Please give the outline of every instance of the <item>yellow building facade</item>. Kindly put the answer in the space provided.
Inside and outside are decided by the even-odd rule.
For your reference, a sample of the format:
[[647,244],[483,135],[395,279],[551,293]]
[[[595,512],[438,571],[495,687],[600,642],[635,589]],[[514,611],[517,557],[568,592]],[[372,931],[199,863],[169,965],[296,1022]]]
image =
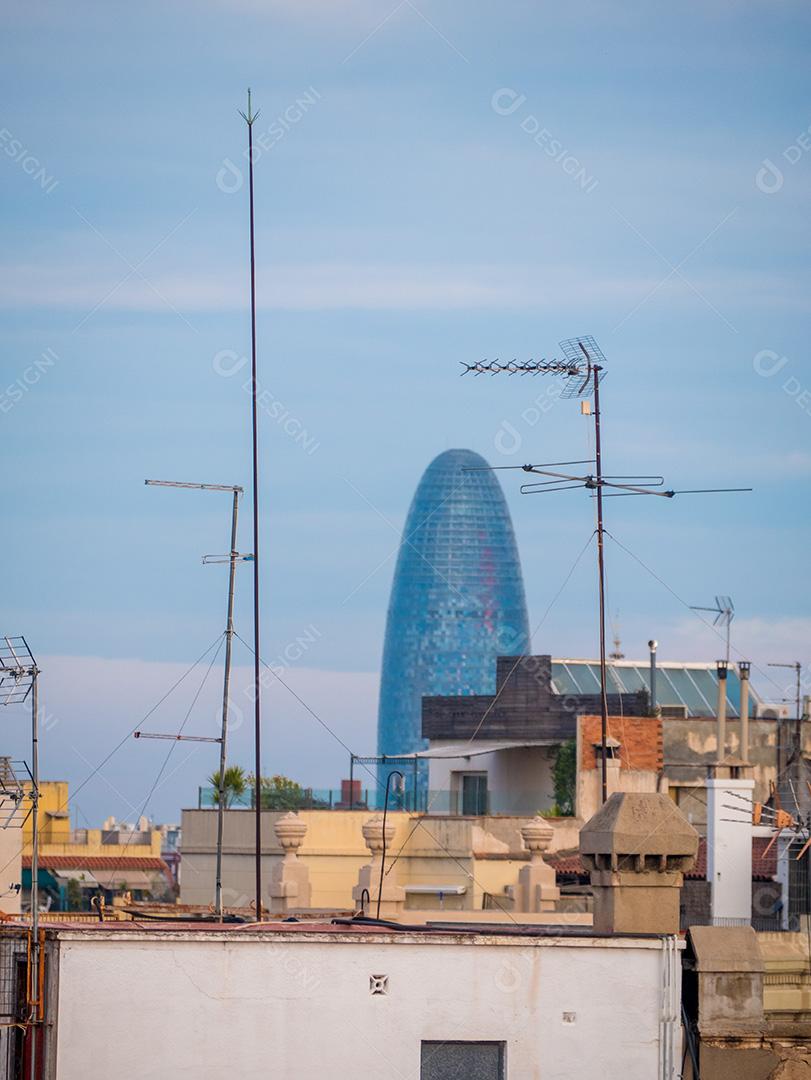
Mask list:
[[[128,830],[108,829],[71,829],[69,806],[69,786],[67,781],[41,781],[39,807],[39,856],[68,856],[77,858],[115,855],[117,848],[126,846],[127,856],[160,858],[162,839],[160,831],[156,829],[134,830],[131,834]],[[23,853],[30,855],[33,836],[31,815],[23,825]]]

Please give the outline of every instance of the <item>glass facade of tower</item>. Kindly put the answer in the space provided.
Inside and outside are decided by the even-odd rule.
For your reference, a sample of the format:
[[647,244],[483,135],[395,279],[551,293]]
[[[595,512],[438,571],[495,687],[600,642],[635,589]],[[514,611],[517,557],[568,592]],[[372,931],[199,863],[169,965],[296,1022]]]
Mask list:
[[449,450],[439,455],[425,471],[410,507],[396,566],[389,608],[383,659],[378,724],[378,753],[388,755],[411,753],[428,745],[421,735],[421,697],[426,696],[495,693],[496,656],[529,652],[529,629],[521,569],[509,512],[499,483],[493,471],[465,472],[467,468],[487,468],[483,457],[469,450]]

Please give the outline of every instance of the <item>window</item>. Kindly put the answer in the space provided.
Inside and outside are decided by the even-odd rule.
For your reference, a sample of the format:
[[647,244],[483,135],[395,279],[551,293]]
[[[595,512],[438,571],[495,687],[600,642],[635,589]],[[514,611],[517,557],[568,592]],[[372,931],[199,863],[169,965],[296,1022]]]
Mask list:
[[421,1045],[421,1065],[420,1080],[504,1080],[505,1044],[500,1042],[423,1041]]
[[461,813],[466,816],[485,815],[488,810],[488,803],[487,782],[488,776],[486,772],[478,773],[463,773],[457,774],[461,780]]

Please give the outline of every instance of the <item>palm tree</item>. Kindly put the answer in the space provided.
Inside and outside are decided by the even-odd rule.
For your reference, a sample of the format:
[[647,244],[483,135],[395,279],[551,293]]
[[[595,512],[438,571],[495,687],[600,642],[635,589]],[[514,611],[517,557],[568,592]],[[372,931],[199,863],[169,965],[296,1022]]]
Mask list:
[[[223,790],[224,796],[224,806],[226,810],[246,792],[247,780],[243,767],[236,765],[231,765],[225,769]],[[219,805],[219,789],[220,777],[219,770],[209,776],[208,781],[214,788],[214,804]]]

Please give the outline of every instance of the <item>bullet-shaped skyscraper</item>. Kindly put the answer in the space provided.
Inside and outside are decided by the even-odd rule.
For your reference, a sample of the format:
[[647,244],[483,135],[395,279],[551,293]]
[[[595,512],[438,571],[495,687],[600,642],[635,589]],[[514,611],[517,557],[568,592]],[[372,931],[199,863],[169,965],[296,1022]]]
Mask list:
[[[521,568],[510,516],[498,479],[481,456],[469,450],[453,449],[436,456],[423,474],[409,510],[395,571],[388,614],[383,660],[378,721],[378,754],[385,755],[412,753],[425,747],[421,734],[421,700],[424,695],[486,694],[495,692],[496,656],[529,653],[529,628]],[[388,769],[380,769],[384,784]]]

